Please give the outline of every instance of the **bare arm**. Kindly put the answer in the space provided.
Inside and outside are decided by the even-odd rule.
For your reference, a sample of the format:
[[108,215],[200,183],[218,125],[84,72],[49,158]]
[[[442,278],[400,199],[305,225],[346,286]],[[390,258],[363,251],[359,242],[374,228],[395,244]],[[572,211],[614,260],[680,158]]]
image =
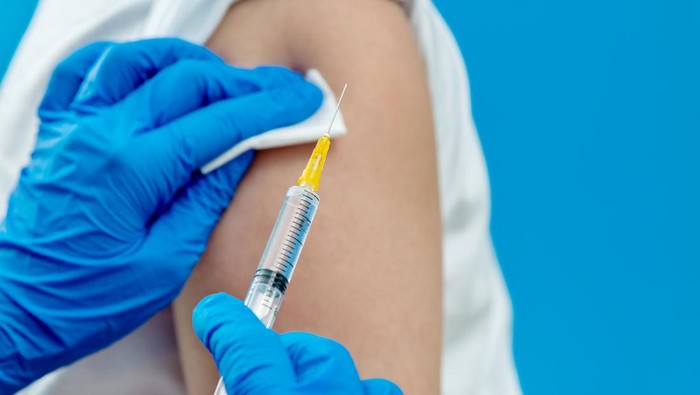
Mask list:
[[[349,348],[363,377],[385,377],[398,383],[407,394],[439,394],[442,315],[441,292],[441,242],[433,129],[425,70],[409,24],[401,8],[392,2],[376,0],[248,0],[233,6],[208,45],[235,65],[282,64],[299,69],[318,68],[336,91],[347,81],[350,87],[342,108],[350,134],[333,142],[320,191],[322,203],[274,329],[281,331],[307,331],[334,338]],[[209,355],[192,335],[190,317],[193,306],[205,295],[223,290],[243,298],[256,267],[287,186],[295,180],[312,150],[309,145],[260,152],[210,241],[209,247],[175,306],[177,332],[189,394],[206,394],[214,388],[218,375]]]

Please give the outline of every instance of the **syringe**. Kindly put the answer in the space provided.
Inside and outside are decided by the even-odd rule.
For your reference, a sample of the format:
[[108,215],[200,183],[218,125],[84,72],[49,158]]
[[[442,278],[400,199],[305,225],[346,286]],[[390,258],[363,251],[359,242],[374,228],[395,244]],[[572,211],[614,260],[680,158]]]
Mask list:
[[[319,187],[322,172],[330,145],[330,131],[339,109],[347,87],[345,83],[327,133],[319,138],[306,166],[298,180],[296,185],[289,187],[281,207],[244,302],[255,314],[267,328],[272,327],[303,247],[318,206],[320,198],[316,192]],[[214,395],[227,395],[222,377],[217,386]]]

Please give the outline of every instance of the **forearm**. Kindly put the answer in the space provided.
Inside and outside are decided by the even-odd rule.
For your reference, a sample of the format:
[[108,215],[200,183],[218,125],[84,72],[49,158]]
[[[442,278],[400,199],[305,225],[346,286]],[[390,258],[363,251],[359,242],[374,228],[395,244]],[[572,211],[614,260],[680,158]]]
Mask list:
[[21,365],[21,362],[17,354],[17,348],[13,343],[9,334],[11,322],[17,319],[16,312],[12,310],[12,303],[7,297],[1,288],[0,291],[0,394],[13,393],[22,388],[23,386],[21,378],[17,377],[16,373]]

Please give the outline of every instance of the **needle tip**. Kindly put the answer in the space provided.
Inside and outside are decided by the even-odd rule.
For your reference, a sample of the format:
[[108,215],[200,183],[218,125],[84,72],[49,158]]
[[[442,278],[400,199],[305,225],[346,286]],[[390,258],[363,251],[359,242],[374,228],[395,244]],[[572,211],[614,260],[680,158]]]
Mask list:
[[328,130],[325,134],[326,135],[330,136],[331,130],[336,117],[339,111],[340,106],[345,95],[348,84],[346,83],[345,83],[342,90],[339,98],[337,104],[336,108],[330,123]]

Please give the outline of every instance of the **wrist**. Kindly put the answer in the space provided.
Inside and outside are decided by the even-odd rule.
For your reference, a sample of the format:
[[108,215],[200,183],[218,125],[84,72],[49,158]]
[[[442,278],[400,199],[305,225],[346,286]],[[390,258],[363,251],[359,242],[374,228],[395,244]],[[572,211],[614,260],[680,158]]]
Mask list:
[[22,363],[18,353],[18,348],[10,334],[11,328],[11,324],[16,318],[14,314],[8,314],[8,309],[14,305],[0,287],[0,393],[4,394],[14,393],[29,383],[21,379],[25,376],[21,372]]
[[18,250],[0,240],[0,394],[15,393],[50,371],[58,359],[48,353],[47,328],[44,322],[40,320],[35,308],[28,301],[34,300],[36,295],[30,292],[31,287],[26,284],[27,277],[16,268],[31,266],[29,262]]

